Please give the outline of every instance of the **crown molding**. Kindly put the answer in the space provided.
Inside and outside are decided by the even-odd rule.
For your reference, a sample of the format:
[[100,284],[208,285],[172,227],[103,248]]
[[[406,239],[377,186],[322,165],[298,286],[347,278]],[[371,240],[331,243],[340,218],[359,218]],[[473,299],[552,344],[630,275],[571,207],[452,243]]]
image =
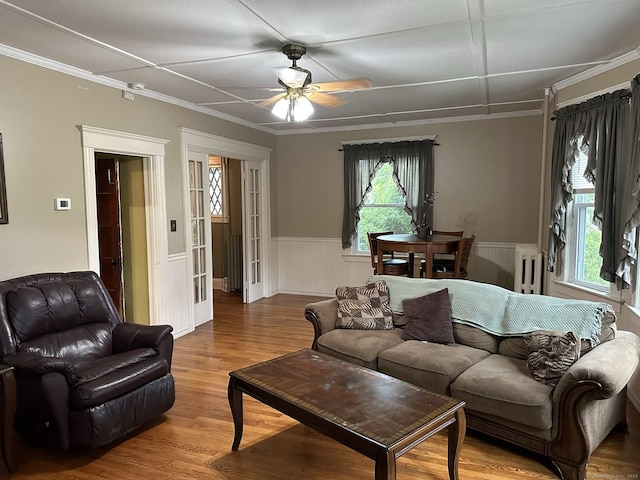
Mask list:
[[36,55],[2,44],[0,44],[0,54],[9,57],[58,72],[117,89],[131,91],[137,95],[147,97],[194,111],[271,134],[277,134],[274,129],[256,124],[188,102],[173,97],[149,90],[136,90],[129,87],[127,83],[109,78],[81,69],[58,62]]
[[560,81],[552,85],[552,90],[554,94],[560,90],[588,79],[600,74],[608,71],[640,58],[640,46],[633,51],[617,57],[606,63],[592,68],[568,78]]
[[[256,124],[188,102],[173,97],[149,90],[133,90],[124,82],[112,79],[36,55],[2,44],[0,44],[0,54],[9,57],[51,70],[117,89],[131,91],[137,95],[146,97],[201,113],[213,117],[277,136],[318,133],[354,131],[387,128],[400,128],[425,125],[495,119],[539,115],[543,114],[541,109],[527,110],[489,114],[482,114],[442,117],[401,122],[391,122],[345,126],[310,128],[304,128],[292,130],[277,130],[263,124]],[[521,103],[541,102],[542,98]],[[489,107],[502,104],[476,105],[478,106]],[[462,106],[443,110],[449,110],[470,107]],[[636,54],[636,58],[640,58],[640,54]]]

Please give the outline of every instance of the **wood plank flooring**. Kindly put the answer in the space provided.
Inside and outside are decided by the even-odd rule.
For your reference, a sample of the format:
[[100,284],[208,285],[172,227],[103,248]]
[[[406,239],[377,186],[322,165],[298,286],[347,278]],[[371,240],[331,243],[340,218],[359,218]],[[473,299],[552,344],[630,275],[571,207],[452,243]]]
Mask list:
[[[123,440],[103,448],[62,453],[40,446],[16,436],[15,455],[18,471],[10,477],[0,465],[0,478],[43,480],[151,479],[156,480],[194,479],[247,480],[325,480],[330,479],[373,480],[375,463],[245,395],[244,432],[239,452],[231,452],[233,425],[227,401],[228,372],[276,356],[310,346],[313,335],[312,325],[303,318],[304,305],[320,298],[289,295],[279,295],[244,306],[237,295],[215,293],[215,320],[205,324],[175,342],[173,369],[177,392],[176,404],[167,414]],[[530,453],[468,432],[460,457],[460,479],[512,480],[558,479],[549,465]],[[587,479],[640,479],[640,415],[631,407],[629,413],[630,433],[614,431],[593,454]],[[441,432],[397,460],[397,479],[448,479],[446,435]]]

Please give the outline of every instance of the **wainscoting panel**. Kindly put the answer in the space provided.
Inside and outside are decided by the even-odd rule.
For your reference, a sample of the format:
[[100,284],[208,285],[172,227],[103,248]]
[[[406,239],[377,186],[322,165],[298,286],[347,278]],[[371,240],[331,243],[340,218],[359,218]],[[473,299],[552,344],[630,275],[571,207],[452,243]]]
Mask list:
[[[361,285],[373,272],[369,256],[346,253],[342,248],[340,239],[297,237],[280,237],[273,239],[277,260],[277,280],[272,283],[278,286],[276,293],[283,293],[325,296],[333,296],[338,285]],[[499,285],[513,290],[515,244],[499,243],[480,243],[476,242],[472,250],[469,265],[470,279]]]
[[168,262],[167,294],[165,301],[165,305],[167,312],[165,317],[173,327],[173,333],[175,339],[194,330],[194,321],[192,317],[191,298],[191,283],[188,277],[187,258],[185,253],[169,255]]

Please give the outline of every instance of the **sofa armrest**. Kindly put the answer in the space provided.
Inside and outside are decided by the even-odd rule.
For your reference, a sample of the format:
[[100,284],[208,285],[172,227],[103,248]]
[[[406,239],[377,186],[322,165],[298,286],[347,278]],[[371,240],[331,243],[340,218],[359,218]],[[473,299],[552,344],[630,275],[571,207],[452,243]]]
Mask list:
[[173,344],[173,337],[171,333],[173,329],[170,325],[155,325],[151,326],[132,323],[123,323],[116,326],[113,331],[113,353],[119,353],[140,348],[153,348],[157,353],[165,358],[171,368]]
[[599,385],[599,395],[603,398],[609,398],[614,396],[624,389],[637,369],[640,362],[640,337],[629,331],[618,331],[615,338],[594,348],[583,356],[570,367],[558,383],[553,395],[554,402],[558,402],[566,390],[578,382],[585,381]]
[[553,394],[554,410],[554,422],[557,426],[557,434],[549,447],[549,456],[563,478],[585,478],[590,455],[615,425],[625,420],[626,386],[638,367],[640,352],[640,338],[632,332],[619,331],[614,339],[600,345],[587,353],[571,366],[559,381]]
[[317,339],[323,334],[335,329],[337,318],[338,302],[336,298],[332,298],[326,300],[310,303],[305,306],[305,318],[312,323],[314,330],[314,338],[312,346],[312,349],[317,350]]

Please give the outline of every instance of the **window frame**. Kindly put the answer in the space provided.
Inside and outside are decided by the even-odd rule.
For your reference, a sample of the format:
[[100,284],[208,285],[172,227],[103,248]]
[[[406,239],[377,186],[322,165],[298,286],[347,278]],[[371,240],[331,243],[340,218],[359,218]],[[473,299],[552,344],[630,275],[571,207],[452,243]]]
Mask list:
[[[608,282],[608,285],[600,285],[580,278],[579,269],[584,273],[584,261],[579,263],[578,258],[584,259],[586,236],[588,223],[593,221],[587,214],[588,208],[594,207],[594,202],[586,202],[578,200],[580,196],[586,194],[595,194],[595,186],[580,177],[586,165],[586,155],[578,149],[578,157],[572,168],[572,185],[577,185],[573,190],[573,199],[568,206],[567,213],[569,227],[567,231],[567,249],[568,257],[565,263],[566,267],[565,282],[603,294],[612,294],[614,284]],[[579,148],[582,143],[582,136],[575,140]]]
[[[399,208],[408,216],[407,212],[404,212],[405,204],[405,199],[401,198],[401,203],[364,203],[358,212],[362,212],[366,208],[370,209],[373,208]],[[352,244],[352,253],[359,255],[370,255],[370,251],[368,242],[365,244],[367,249],[363,250],[359,248],[360,231],[361,223],[359,219],[356,228],[355,240]],[[376,170],[372,182],[372,186],[375,179],[381,169],[388,165],[393,169],[392,160],[387,162],[383,162]],[[369,196],[369,192],[365,197],[365,199]],[[398,188],[397,184],[395,188]]]
[[[227,183],[226,179],[227,171],[227,162],[225,158],[216,156],[209,156],[207,172],[207,179],[208,189],[207,187],[208,208],[210,215],[210,219],[211,223],[228,223],[229,220],[227,196]],[[211,187],[210,172],[211,168],[220,168],[221,172],[220,178],[221,186],[221,198],[222,214],[215,214],[211,212],[210,201],[210,191]]]

